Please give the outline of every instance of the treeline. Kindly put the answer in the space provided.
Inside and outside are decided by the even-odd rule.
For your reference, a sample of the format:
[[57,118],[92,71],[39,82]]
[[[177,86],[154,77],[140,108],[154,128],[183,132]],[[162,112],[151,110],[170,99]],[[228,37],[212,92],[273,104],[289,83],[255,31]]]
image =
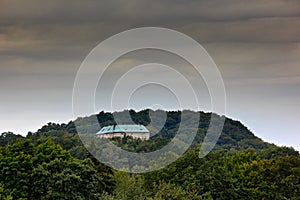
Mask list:
[[[122,175],[127,178],[120,183],[128,181],[127,184],[131,182],[134,186],[128,192],[125,188],[125,184],[122,198],[115,199],[153,199],[186,199],[295,199],[299,199],[300,189],[300,158],[299,153],[292,148],[275,146],[258,151],[252,148],[244,150],[237,150],[233,149],[229,150],[216,150],[210,153],[204,158],[199,159],[199,147],[190,150],[176,161],[167,167],[161,170],[134,176]],[[142,141],[128,137],[123,139],[117,138],[113,138],[113,142],[117,145],[127,150],[138,151],[141,146],[151,145],[152,141]],[[112,195],[110,199],[114,199]]]
[[[300,191],[300,158],[298,152],[286,147],[278,147],[266,149],[257,152],[253,149],[243,150],[218,151],[212,152],[202,159],[199,158],[198,148],[189,151],[175,162],[161,170],[138,175],[115,171],[103,165],[88,155],[81,159],[71,156],[70,152],[64,149],[50,138],[40,138],[35,145],[32,139],[24,138],[17,140],[11,144],[0,148],[0,199],[120,199],[124,200],[139,199],[157,200],[168,199],[298,199]],[[122,141],[119,145],[125,145],[130,148],[133,143],[140,143],[130,138]]]
[[[299,199],[300,189],[300,153],[289,147],[279,147],[264,142],[258,138],[239,122],[226,119],[223,131],[215,149],[204,158],[199,159],[199,149],[208,124],[209,114],[203,113],[196,138],[191,148],[179,159],[164,169],[143,174],[132,174],[116,171],[102,164],[89,153],[82,144],[73,121],[66,124],[48,123],[36,132],[30,133],[25,137],[8,132],[0,134],[0,200],[23,199],[75,199],[134,200],[145,199],[149,200],[178,199],[293,199]],[[180,112],[168,112],[167,121],[162,131],[147,141],[138,140],[130,137],[120,138],[113,138],[112,142],[126,150],[137,152],[150,152],[162,148],[171,140],[180,120]],[[147,125],[149,110],[139,112],[131,111],[135,122]],[[111,113],[102,112],[96,115],[101,126],[115,123]],[[93,124],[86,118],[81,118],[79,123],[89,131]]]
[[[165,111],[157,110],[155,111],[147,109],[137,112],[133,110],[111,113],[103,111],[95,115],[88,117],[80,118],[64,126],[68,126],[68,130],[76,131],[74,123],[76,124],[76,127],[80,134],[93,134],[99,131],[100,127],[115,124],[116,122],[115,117],[117,121],[125,124],[134,122],[136,124],[141,124],[147,127],[151,132],[156,134],[151,136],[152,139],[160,138],[167,139],[172,139],[178,131],[181,121],[181,111]],[[241,122],[226,118],[223,129],[215,149],[226,149],[228,150],[232,148],[240,150],[244,150],[248,148],[253,148],[257,150],[263,149],[276,146],[265,142],[256,136],[246,127]],[[197,130],[197,134],[191,148],[199,146],[197,145],[203,141],[210,123],[211,116],[216,114],[201,112],[194,112],[194,117],[199,117],[199,124]],[[148,126],[153,121],[160,121],[165,112],[166,114],[166,121],[161,129],[157,131],[156,127]],[[128,119],[127,111],[132,119]],[[151,120],[150,116],[151,113]]]

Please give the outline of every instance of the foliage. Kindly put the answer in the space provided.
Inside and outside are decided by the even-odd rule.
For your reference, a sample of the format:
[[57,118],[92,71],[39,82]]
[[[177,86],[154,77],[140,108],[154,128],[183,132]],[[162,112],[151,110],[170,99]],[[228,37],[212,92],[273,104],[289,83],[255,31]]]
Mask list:
[[18,139],[23,138],[23,136],[14,134],[15,133],[9,132],[5,132],[1,134],[0,137],[0,146],[6,146],[11,144]]
[[98,196],[104,189],[98,186],[105,185],[110,181],[108,176],[106,180],[102,177],[97,177],[101,175],[105,177],[105,174],[97,173],[94,165],[90,159],[80,160],[72,157],[68,152],[58,145],[54,144],[51,140],[47,140],[36,146],[32,143],[30,139],[23,139],[17,141],[13,144],[1,149],[0,156],[0,181],[2,194],[7,195],[1,198],[3,199],[11,197],[14,199],[98,199]]
[[[130,174],[113,170],[101,163],[90,154],[82,144],[73,122],[62,124],[49,123],[34,133],[29,132],[26,138],[9,132],[1,134],[0,139],[0,200],[23,199],[70,199],[137,200],[189,199],[193,200],[210,199],[299,199],[300,189],[300,154],[292,148],[286,147],[280,147],[264,142],[239,122],[226,118],[222,133],[213,151],[203,158],[199,159],[199,149],[208,128],[211,113],[198,112],[200,119],[196,137],[189,150],[181,157],[173,163],[163,169],[143,174]],[[113,143],[128,151],[148,153],[161,148],[170,142],[177,132],[180,122],[180,111],[169,111],[167,115],[167,120],[163,128],[149,140],[144,141],[130,137],[111,139]],[[88,134],[92,129],[93,134],[99,130],[95,124],[102,126],[116,123],[112,113],[102,112],[92,117],[79,118],[76,122],[82,131]],[[152,120],[159,120],[159,118],[149,119],[149,109],[138,112],[130,110],[131,117],[134,122],[148,126]],[[149,163],[154,166],[169,159],[174,155],[168,151],[163,158],[158,159],[156,163]],[[120,111],[120,120],[128,121]],[[155,131],[155,126],[148,129]],[[100,148],[95,145],[94,149]]]
[[[145,185],[150,186],[149,189],[155,189],[150,185],[154,183],[158,184],[162,181],[169,182],[181,187],[187,191],[196,191],[201,194],[206,194],[210,193],[213,199],[297,199],[300,192],[300,160],[299,153],[297,156],[289,155],[277,155],[270,159],[261,158],[261,154],[265,155],[265,151],[256,153],[252,148],[245,151],[216,152],[212,153],[199,160],[197,148],[189,152],[168,167],[159,171],[145,174]],[[279,147],[278,152],[282,151]]]

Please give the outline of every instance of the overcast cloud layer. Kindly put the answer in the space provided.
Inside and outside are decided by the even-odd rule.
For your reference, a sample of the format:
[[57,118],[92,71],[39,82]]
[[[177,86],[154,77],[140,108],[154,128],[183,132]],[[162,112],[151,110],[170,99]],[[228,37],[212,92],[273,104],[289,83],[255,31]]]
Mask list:
[[[300,113],[300,0],[261,0],[243,1],[231,0],[227,1],[219,0],[201,1],[197,0],[177,1],[179,0],[151,1],[141,0],[123,1],[108,0],[102,1],[57,0],[49,1],[27,0],[22,1],[10,0],[0,0],[0,132],[11,130],[24,135],[29,131],[33,131],[49,121],[62,122],[67,122],[72,119],[72,88],[76,73],[83,59],[98,43],[111,36],[127,29],[148,26],[155,26],[169,28],[182,32],[193,38],[203,45],[217,64],[225,82],[228,101],[227,113],[229,117],[240,120],[244,123],[260,137],[268,141],[283,145],[293,146],[300,150]],[[204,105],[203,110],[209,110]]]

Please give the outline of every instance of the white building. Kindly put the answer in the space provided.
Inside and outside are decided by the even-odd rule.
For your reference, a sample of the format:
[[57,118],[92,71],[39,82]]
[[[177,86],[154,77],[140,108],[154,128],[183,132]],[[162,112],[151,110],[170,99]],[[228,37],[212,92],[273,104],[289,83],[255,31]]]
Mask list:
[[141,125],[113,125],[109,126],[106,126],[101,129],[97,134],[98,137],[103,138],[122,137],[127,136],[131,136],[134,138],[139,138],[143,140],[148,140],[150,137],[150,133],[148,129],[145,126]]

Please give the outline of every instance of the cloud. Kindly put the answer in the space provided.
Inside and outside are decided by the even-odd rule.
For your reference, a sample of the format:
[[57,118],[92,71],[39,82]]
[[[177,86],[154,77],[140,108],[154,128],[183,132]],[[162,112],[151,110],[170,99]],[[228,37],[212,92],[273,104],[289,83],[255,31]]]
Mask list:
[[224,22],[198,22],[186,24],[182,25],[179,29],[195,38],[200,42],[205,42],[203,43],[212,42],[216,43],[219,42],[227,42],[238,43],[236,42],[244,43],[248,42],[257,43],[271,43],[294,42],[300,42],[300,17],[286,17],[284,18],[274,17],[272,18],[258,18],[245,20]]
[[28,0],[24,1],[8,0],[0,0],[0,35],[10,41],[15,41],[20,45],[25,41],[31,40],[32,43],[60,44],[89,43],[101,40],[120,31],[135,27],[146,26],[160,26],[173,28],[177,30],[181,30],[190,35],[195,37],[203,42],[220,41],[230,41],[234,42],[253,41],[271,42],[282,41],[299,41],[299,32],[300,2],[296,0],[282,1],[284,0],[242,1],[235,0],[227,1],[216,0],[212,1],[197,1],[193,0],[182,2],[183,1],[166,0],[164,1],[154,0],[150,2],[145,0],[134,0],[127,2],[120,0],[85,1],[75,0],[60,0],[48,1]]
[[22,1],[12,0],[1,0],[1,6],[0,13],[1,21],[10,21],[19,20],[41,22],[50,21],[59,21],[78,22],[82,21],[86,22],[91,21],[110,21],[114,20],[121,21],[125,21],[129,20],[134,22],[141,21],[172,21],[177,19],[181,19],[191,21],[196,20],[209,21],[214,20],[218,21],[268,17],[282,17],[299,16],[299,1],[295,0],[263,0],[241,1],[235,0],[225,1],[221,0],[205,1],[192,0],[183,2],[178,0],[167,0],[163,1],[157,0],[148,1],[144,0],[133,0],[128,2],[121,0],[105,0],[99,1],[89,0],[85,1],[77,0],[55,0],[51,1],[27,0]]
[[[39,1],[35,0],[18,1],[14,0],[0,0],[0,54],[1,60],[0,65],[1,75],[6,71],[10,73],[21,71],[29,73],[40,71],[56,74],[64,71],[68,71],[73,75],[84,58],[93,47],[106,38],[121,31],[131,28],[150,25],[168,27],[182,32],[201,42],[219,66],[226,78],[252,78],[268,76],[278,76],[281,72],[285,76],[300,73],[298,67],[299,60],[300,26],[300,2],[296,0],[283,1],[285,0],[241,1],[234,0],[226,1],[217,0],[209,1],[199,1],[191,0],[183,2],[178,0],[154,1],[136,0],[128,2],[117,0],[88,1],[70,0]],[[61,67],[74,65],[73,70],[66,70],[71,67]],[[9,66],[10,70],[4,69]]]

